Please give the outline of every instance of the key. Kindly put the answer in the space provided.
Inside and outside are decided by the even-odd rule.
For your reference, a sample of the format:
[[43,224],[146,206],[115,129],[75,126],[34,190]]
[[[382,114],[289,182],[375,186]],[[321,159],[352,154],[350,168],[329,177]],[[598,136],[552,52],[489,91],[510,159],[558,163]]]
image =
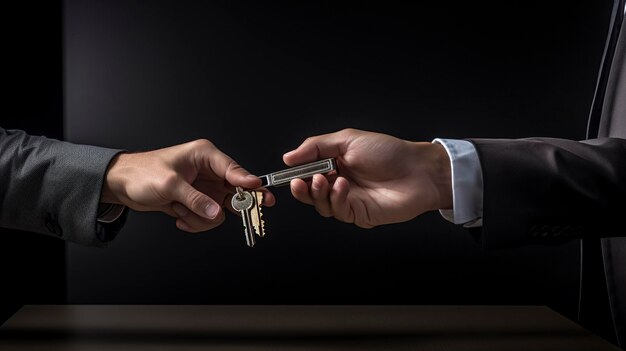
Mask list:
[[254,235],[255,231],[252,221],[251,209],[255,208],[255,198],[250,191],[245,191],[240,187],[236,187],[237,193],[232,197],[231,202],[233,209],[241,213],[247,245],[252,248],[255,244],[255,239]]
[[264,237],[265,235],[264,221],[262,217],[263,215],[262,211],[263,199],[263,193],[259,191],[251,191],[255,202],[251,210],[251,215],[252,223],[255,233],[260,237]]
[[261,187],[278,186],[288,185],[293,179],[299,178],[302,179],[307,179],[312,177],[316,174],[327,174],[331,172],[336,171],[337,167],[334,158],[330,158],[321,160],[306,164],[275,172],[259,177],[263,183]]

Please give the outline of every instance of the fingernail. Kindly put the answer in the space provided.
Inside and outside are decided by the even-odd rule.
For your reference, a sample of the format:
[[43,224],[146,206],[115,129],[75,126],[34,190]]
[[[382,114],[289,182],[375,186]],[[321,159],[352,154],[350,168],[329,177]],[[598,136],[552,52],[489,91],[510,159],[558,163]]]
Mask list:
[[215,204],[209,204],[206,209],[205,212],[207,215],[209,219],[215,219],[218,214],[220,210],[220,207]]
[[173,212],[174,211],[179,217],[183,217],[186,216],[189,212],[189,210],[184,206],[180,204],[176,203],[172,205]]
[[259,178],[258,177],[254,175],[249,174],[249,175],[246,176],[246,178],[255,180]]

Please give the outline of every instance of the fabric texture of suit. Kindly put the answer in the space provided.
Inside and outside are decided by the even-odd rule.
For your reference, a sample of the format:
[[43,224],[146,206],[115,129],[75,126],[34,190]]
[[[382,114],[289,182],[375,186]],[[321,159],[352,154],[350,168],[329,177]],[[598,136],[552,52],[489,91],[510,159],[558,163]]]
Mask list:
[[[486,248],[512,247],[530,244],[556,244],[578,238],[583,238],[583,285],[594,282],[595,286],[581,291],[581,308],[600,308],[602,297],[592,299],[585,291],[602,291],[611,307],[607,317],[612,329],[613,337],[622,347],[626,346],[626,241],[623,223],[626,212],[626,30],[622,21],[624,0],[615,2],[613,24],[609,39],[615,41],[615,49],[605,51],[604,68],[606,75],[601,73],[590,120],[589,140],[577,141],[548,138],[535,138],[515,140],[472,139],[480,160],[483,176],[483,228],[473,232]],[[593,274],[593,250],[597,246],[599,270]],[[593,323],[585,317],[586,326],[593,327]]]
[[97,218],[100,195],[106,171],[111,160],[120,151],[99,147],[73,144],[38,136],[31,136],[22,131],[14,130],[0,129],[0,227],[15,229],[51,235],[80,244],[94,246],[106,246],[106,242],[114,237],[124,224],[126,211],[119,220],[109,224],[98,223]]

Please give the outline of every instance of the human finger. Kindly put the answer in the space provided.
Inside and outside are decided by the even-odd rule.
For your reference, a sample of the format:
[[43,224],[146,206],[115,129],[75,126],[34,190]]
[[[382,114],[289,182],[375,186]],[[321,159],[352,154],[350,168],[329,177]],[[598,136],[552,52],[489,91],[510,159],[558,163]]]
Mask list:
[[286,165],[293,166],[317,160],[324,158],[337,157],[343,154],[345,147],[353,137],[353,134],[357,131],[351,130],[343,130],[341,131],[307,138],[299,147],[283,155],[283,160]]
[[207,219],[212,220],[219,216],[222,211],[220,204],[219,204],[211,198],[198,190],[182,179],[178,181],[178,182],[173,191],[174,198],[173,200],[178,202],[199,216]]
[[330,186],[327,179],[321,174],[317,174],[313,176],[310,188],[311,197],[313,201],[313,204],[320,215],[324,217],[332,217],[333,215],[329,196],[330,190]]
[[354,214],[352,209],[348,200],[348,196],[350,188],[350,185],[347,179],[343,177],[338,177],[333,184],[330,193],[330,201],[333,213],[335,218],[341,221],[350,223],[354,222]]
[[313,205],[313,200],[309,192],[309,187],[306,182],[301,179],[293,179],[290,183],[290,189],[292,194],[297,200],[309,205]]
[[221,179],[225,179],[229,183],[234,186],[239,186],[251,189],[261,186],[261,180],[242,167],[230,157],[224,153],[207,140],[198,142],[195,151],[196,161],[199,166],[200,173],[214,175]]
[[211,221],[207,219],[199,216],[193,212],[188,210],[186,207],[178,203],[174,203],[172,206],[172,210],[176,213],[178,217],[176,223],[177,227],[182,230],[193,233],[207,231],[220,225],[224,221],[225,217],[223,212]]

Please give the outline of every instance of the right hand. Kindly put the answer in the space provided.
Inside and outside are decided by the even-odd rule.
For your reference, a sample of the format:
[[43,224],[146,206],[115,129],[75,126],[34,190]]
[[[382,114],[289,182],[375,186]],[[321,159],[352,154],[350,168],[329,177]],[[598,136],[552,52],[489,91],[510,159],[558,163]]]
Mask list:
[[[209,230],[221,224],[225,218],[223,207],[230,208],[230,200],[235,191],[235,186],[253,189],[261,186],[261,180],[251,174],[207,140],[197,140],[190,142],[147,152],[119,154],[112,160],[107,173],[101,196],[101,202],[124,205],[138,211],[161,211],[177,219],[176,226],[181,230],[194,233]],[[264,189],[265,198],[264,205],[271,206],[275,203],[275,198],[270,192]]]
[[315,206],[316,210],[324,217],[334,217],[341,221],[351,223],[363,228],[369,228],[379,225],[407,221],[427,211],[452,207],[451,173],[449,157],[442,145],[425,142],[409,142],[388,135],[352,129],[347,129],[337,132],[308,138],[296,149],[283,155],[283,161],[290,167],[324,158],[336,158],[339,176],[334,179],[320,175],[315,175],[309,184],[299,178],[291,181],[291,191],[294,197],[304,203]]

